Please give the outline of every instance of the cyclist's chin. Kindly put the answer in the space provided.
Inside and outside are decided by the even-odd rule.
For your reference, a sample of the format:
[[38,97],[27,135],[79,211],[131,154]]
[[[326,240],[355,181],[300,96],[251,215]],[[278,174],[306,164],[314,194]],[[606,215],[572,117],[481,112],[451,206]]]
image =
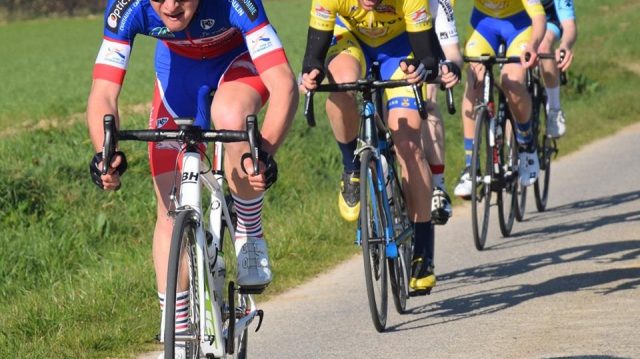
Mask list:
[[359,0],[359,4],[362,9],[368,11],[370,11],[374,9],[381,1],[382,0]]

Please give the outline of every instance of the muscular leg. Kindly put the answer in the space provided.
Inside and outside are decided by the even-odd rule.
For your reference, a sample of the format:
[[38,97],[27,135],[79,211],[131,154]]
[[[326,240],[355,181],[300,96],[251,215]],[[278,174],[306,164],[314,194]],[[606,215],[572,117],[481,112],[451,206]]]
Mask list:
[[[346,143],[355,139],[358,135],[359,123],[359,115],[355,97],[353,93],[343,92],[331,93],[326,103],[326,109],[329,120],[336,139],[339,143]],[[361,77],[361,64],[353,57],[346,54],[339,54],[330,61],[328,68],[331,81],[335,83],[351,82],[355,81]]]

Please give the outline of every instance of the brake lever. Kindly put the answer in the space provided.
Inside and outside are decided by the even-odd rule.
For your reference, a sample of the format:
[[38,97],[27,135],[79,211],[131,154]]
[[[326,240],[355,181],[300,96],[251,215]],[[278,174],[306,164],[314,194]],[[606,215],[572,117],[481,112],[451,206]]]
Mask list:
[[103,158],[103,162],[101,171],[103,175],[107,174],[110,165],[113,157],[114,156],[117,143],[117,130],[115,124],[115,116],[111,114],[106,114],[103,119],[104,132],[103,153],[102,151]]

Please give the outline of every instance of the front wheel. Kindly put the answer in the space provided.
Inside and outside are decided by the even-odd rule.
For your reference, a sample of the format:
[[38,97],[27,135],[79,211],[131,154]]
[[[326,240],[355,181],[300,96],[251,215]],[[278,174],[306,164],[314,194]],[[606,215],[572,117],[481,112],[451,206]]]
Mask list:
[[534,185],[534,190],[536,203],[536,207],[539,212],[542,212],[546,210],[547,202],[548,198],[551,169],[551,161],[556,151],[556,147],[555,140],[545,136],[542,141],[542,145],[539,149],[540,176]]
[[360,211],[359,223],[361,236],[361,243],[363,251],[364,268],[367,292],[372,321],[377,331],[381,332],[385,330],[387,315],[387,270],[385,228],[385,215],[380,188],[384,189],[384,185],[378,186],[379,182],[377,162],[372,151],[366,150],[361,154]]
[[498,193],[497,203],[498,202],[499,223],[501,232],[504,237],[508,237],[511,233],[515,219],[516,209],[518,204],[517,197],[517,183],[519,180],[517,174],[518,156],[518,152],[514,126],[512,121],[507,119],[503,130],[504,138],[504,143],[500,152],[504,186]]
[[474,139],[471,166],[471,171],[472,191],[471,195],[472,209],[472,229],[475,246],[479,250],[484,249],[487,235],[490,213],[490,205],[492,193],[491,186],[493,179],[493,148],[489,142],[489,114],[486,107],[479,107],[476,112],[475,117],[475,135]]
[[[197,248],[196,233],[198,224],[197,213],[191,210],[186,210],[179,213],[175,221],[171,242],[168,264],[165,306],[164,358],[174,358],[176,345],[180,348],[184,347],[186,358],[199,358],[200,351],[198,338],[201,327],[199,309],[198,280],[199,276],[196,255]],[[179,313],[186,316],[186,322],[183,329],[176,333],[176,293],[186,292],[189,305],[185,313]],[[176,340],[176,334],[184,339]]]

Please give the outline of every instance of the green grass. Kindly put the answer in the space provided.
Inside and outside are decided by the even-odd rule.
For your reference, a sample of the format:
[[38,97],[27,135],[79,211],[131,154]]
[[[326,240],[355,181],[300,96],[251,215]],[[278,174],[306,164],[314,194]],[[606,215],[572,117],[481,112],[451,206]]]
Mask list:
[[[90,183],[87,171],[91,148],[82,118],[91,79],[91,69],[102,37],[99,19],[58,19],[11,23],[0,27],[4,55],[0,73],[4,85],[0,90],[0,358],[122,358],[153,348],[159,320],[150,251],[155,205],[144,144],[126,143],[122,145],[130,160],[130,169],[124,178],[123,189],[116,193],[102,193]],[[354,254],[354,225],[343,223],[335,211],[336,183],[341,162],[326,120],[319,112],[317,129],[309,129],[299,115],[279,156],[280,182],[267,195],[264,221],[276,277],[268,293],[273,294],[300,283]],[[640,7],[635,0],[613,0],[606,3],[588,0],[577,2],[580,32],[576,59],[570,73],[571,84],[563,89],[563,105],[568,117],[568,135],[559,142],[561,155],[637,121],[640,105],[635,99],[635,86],[640,76],[626,68],[640,57],[640,47],[631,28],[640,20]],[[296,73],[304,50],[309,3],[305,0],[282,0],[268,3],[271,21],[276,25]],[[153,78],[152,61],[153,41],[140,37],[136,45],[121,98],[123,107],[148,102],[152,95]],[[450,190],[463,163],[460,116],[444,115],[447,132],[447,177]],[[129,128],[146,126],[147,108],[123,116],[123,126]],[[459,2],[458,26],[464,34],[469,2]],[[65,125],[46,129],[24,129],[44,118]],[[457,87],[455,95],[459,98],[463,89]],[[323,108],[318,98],[316,108]]]

